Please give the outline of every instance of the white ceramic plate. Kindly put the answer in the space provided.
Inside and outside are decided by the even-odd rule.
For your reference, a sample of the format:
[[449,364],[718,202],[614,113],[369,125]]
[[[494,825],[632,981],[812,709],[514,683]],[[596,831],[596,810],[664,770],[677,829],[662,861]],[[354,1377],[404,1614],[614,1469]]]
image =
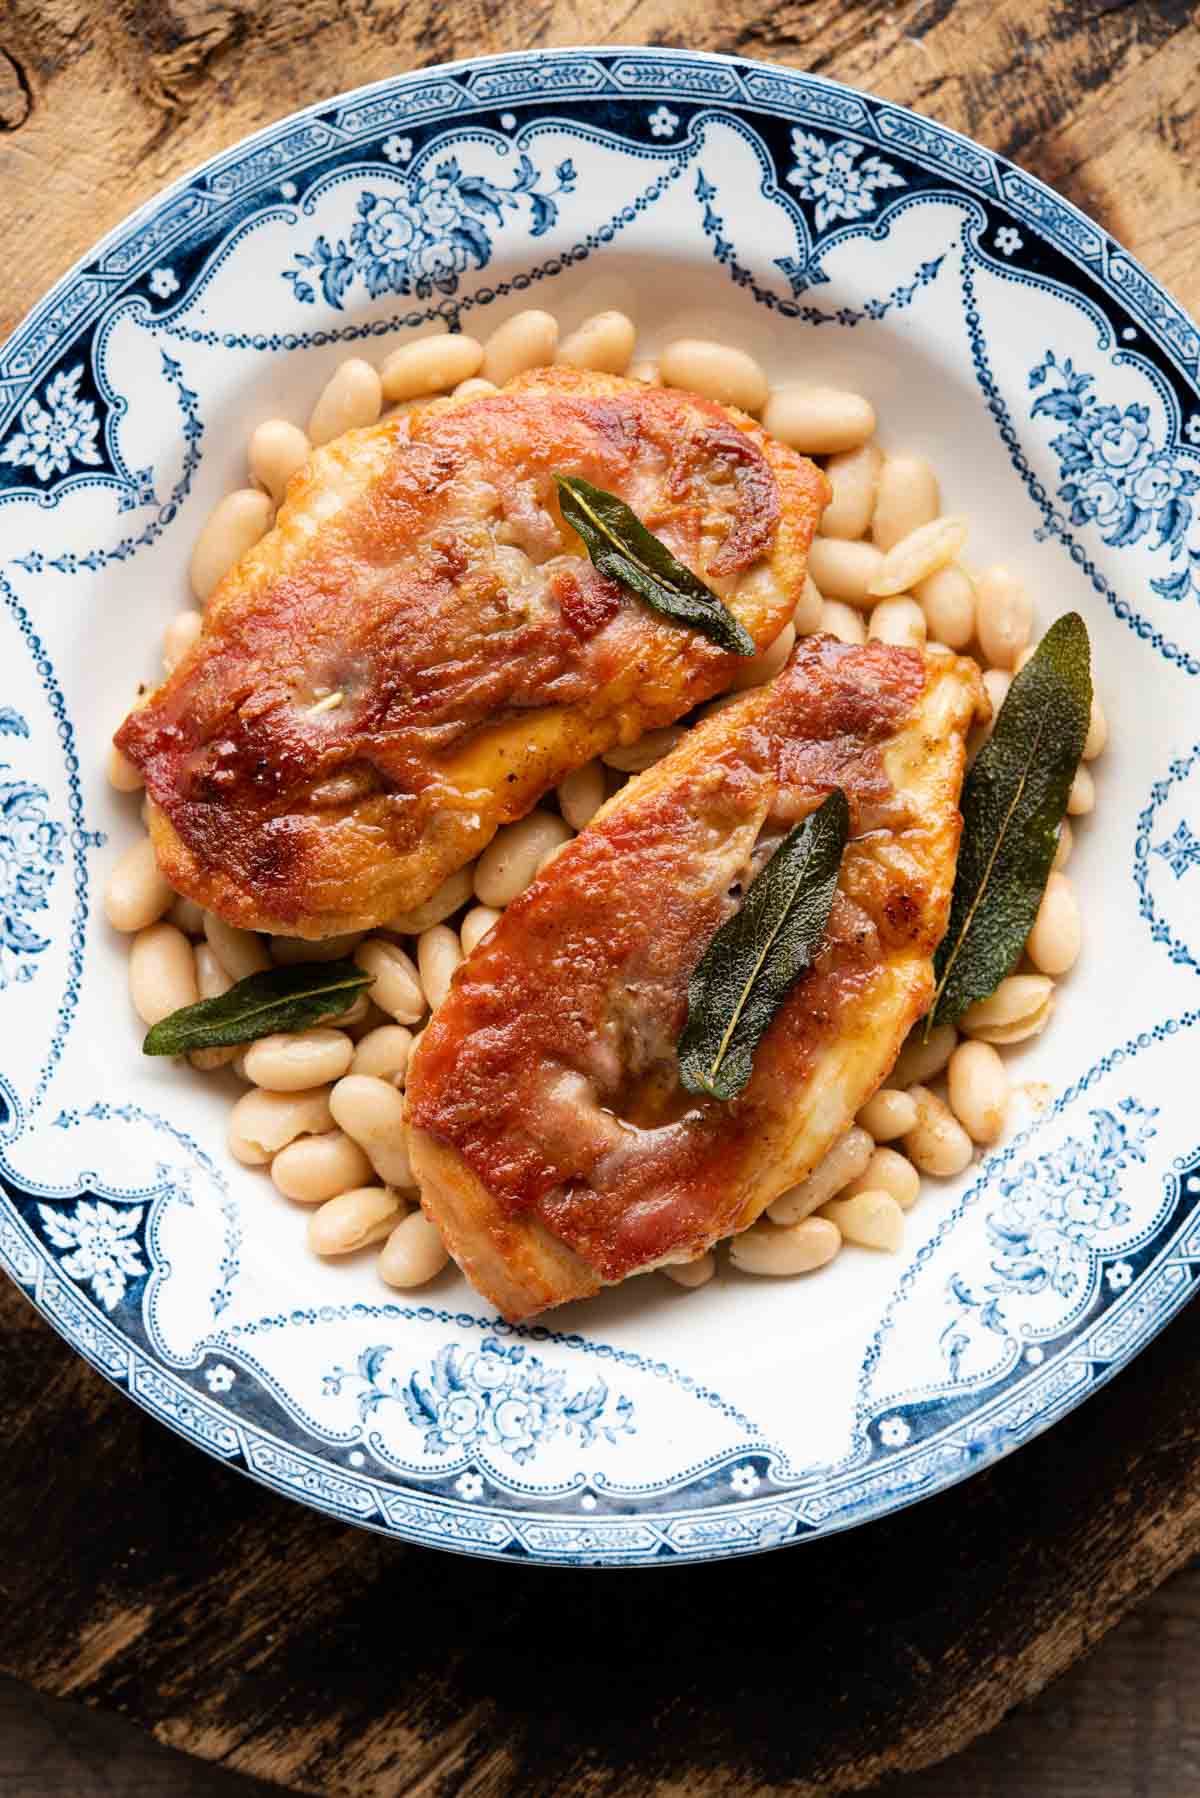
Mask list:
[[[0,1260],[47,1318],[128,1395],[217,1457],[339,1518],[467,1552],[556,1562],[636,1564],[744,1553],[859,1522],[943,1487],[1046,1427],[1130,1357],[1192,1293],[1200,1256],[1195,1085],[1200,876],[1195,708],[1200,661],[1198,333],[1176,305],[1106,234],[1025,174],[940,126],[825,81],[760,65],[669,51],[545,52],[420,72],[312,108],[219,157],[139,212],[59,284],[4,348],[0,370]],[[139,1054],[124,949],[94,914],[104,870],[137,829],[136,805],[106,788],[103,749],[139,678],[154,679],[162,626],[184,602],[190,543],[219,495],[243,481],[248,429],[282,409],[302,420],[332,366],[349,351],[376,356],[435,313],[482,334],[532,299],[570,325],[601,305],[629,310],[649,351],[681,330],[741,342],[777,377],[799,374],[868,392],[887,441],[927,452],[944,472],[946,508],[970,514],[974,561],[1009,560],[1037,594],[1039,626],[1071,606],[1086,614],[1113,738],[1072,860],[1088,937],[1051,1029],[1015,1061],[1015,1078],[1048,1088],[1048,1104],[957,1186],[926,1185],[899,1259],[848,1248],[823,1275],[796,1282],[723,1276],[693,1295],[644,1279],[526,1329],[507,1328],[451,1274],[407,1299],[379,1283],[372,1259],[321,1266],[305,1252],[304,1215],[225,1154],[226,1093]]]

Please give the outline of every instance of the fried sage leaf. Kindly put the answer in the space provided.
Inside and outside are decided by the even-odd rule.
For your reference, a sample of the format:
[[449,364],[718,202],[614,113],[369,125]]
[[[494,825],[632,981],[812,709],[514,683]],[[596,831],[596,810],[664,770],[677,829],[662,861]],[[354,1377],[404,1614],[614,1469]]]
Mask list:
[[581,538],[595,567],[648,602],[654,609],[697,630],[727,651],[750,657],[758,653],[755,641],[719,598],[694,572],[677,560],[664,543],[650,532],[622,500],[581,478],[555,474],[562,514]]
[[143,1052],[149,1055],[181,1055],[202,1049],[240,1045],[279,1032],[301,1031],[343,1013],[373,978],[349,958],[322,963],[306,963],[272,969],[246,977],[222,995],[200,1001],[173,1012],[150,1029],[143,1042]]
[[716,933],[690,980],[688,1019],[678,1045],[681,1083],[690,1091],[725,1100],[736,1097],[750,1081],[756,1047],[798,976],[810,965],[828,922],[849,827],[849,811],[845,793],[836,788],[816,811],[789,833],[747,890],[742,906]]
[[1057,835],[1087,734],[1092,694],[1089,639],[1083,618],[1071,612],[1056,620],[1025,667],[1015,676],[989,738],[966,777],[962,798],[963,830],[948,928],[935,958],[936,987],[929,1026],[955,1022],[972,1003],[991,994],[1016,962],[1033,925],[1055,854]]

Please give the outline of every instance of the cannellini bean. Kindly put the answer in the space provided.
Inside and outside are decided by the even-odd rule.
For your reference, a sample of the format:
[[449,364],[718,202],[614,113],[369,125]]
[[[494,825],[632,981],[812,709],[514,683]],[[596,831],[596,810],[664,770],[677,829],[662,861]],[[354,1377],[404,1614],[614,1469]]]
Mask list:
[[437,924],[420,933],[417,945],[417,961],[422,984],[431,1009],[435,1010],[444,1002],[449,993],[454,974],[464,957],[457,932],[445,924]]
[[730,1260],[735,1267],[746,1273],[758,1276],[785,1276],[811,1272],[831,1261],[842,1246],[841,1232],[828,1218],[806,1217],[791,1226],[784,1227],[762,1220],[732,1239],[730,1246]]
[[311,445],[305,432],[289,420],[276,418],[261,423],[251,435],[248,448],[248,462],[252,477],[266,489],[276,506],[282,503],[288,483],[309,458]]
[[423,902],[390,920],[390,928],[403,935],[417,935],[432,926],[439,924],[470,901],[473,893],[474,871],[469,864],[453,873]]
[[835,1224],[844,1239],[864,1247],[895,1253],[900,1247],[903,1239],[903,1211],[887,1190],[860,1190],[851,1196],[832,1200],[822,1209],[821,1217]]
[[995,1048],[986,1042],[969,1040],[959,1044],[949,1062],[947,1073],[949,1102],[952,1111],[975,1142],[982,1144],[994,1142],[1003,1131],[1009,1095],[1009,1080],[1002,1061]]
[[745,352],[732,346],[707,340],[684,338],[668,344],[659,358],[661,376],[665,386],[687,389],[708,398],[752,413],[760,410],[768,400],[767,379],[758,363]]
[[1045,975],[1060,976],[1073,967],[1081,948],[1081,914],[1072,883],[1064,874],[1052,872],[1048,879],[1034,924],[1027,939],[1026,950],[1034,965]]
[[808,570],[824,598],[850,602],[868,609],[873,603],[874,584],[883,566],[884,554],[871,543],[816,536],[809,548]]
[[[875,1150],[864,1172],[844,1188],[841,1196],[848,1197],[863,1192],[883,1191],[889,1193],[902,1210],[910,1209],[919,1195],[920,1179],[918,1172],[906,1156],[891,1148],[881,1147]],[[913,1113],[916,1118],[916,1106],[913,1102]]]
[[370,937],[354,951],[354,960],[362,970],[372,976],[373,982],[369,995],[381,1009],[401,1024],[409,1025],[418,1022],[426,1010],[426,1000],[416,965],[401,947],[380,937]]
[[660,1271],[677,1285],[688,1290],[696,1289],[706,1284],[713,1278],[716,1268],[715,1256],[710,1251],[685,1262],[673,1263],[663,1266]]
[[1108,736],[1107,719],[1100,701],[1097,696],[1093,694],[1088,730],[1082,754],[1084,762],[1091,761],[1101,754],[1107,742]]
[[975,632],[975,591],[969,576],[955,563],[937,570],[915,586],[914,596],[923,609],[929,630],[933,637],[951,649],[962,650],[967,646]]
[[871,610],[868,627],[868,638],[894,645],[913,648],[923,648],[926,637],[926,621],[924,613],[915,600],[902,596],[882,600]]
[[862,612],[840,601],[825,601],[823,607],[820,629],[845,643],[859,645],[866,642],[866,621]]
[[1004,566],[992,566],[983,571],[977,581],[976,627],[980,646],[987,661],[995,668],[1012,670],[1019,654],[1028,643],[1033,617],[1032,601],[1023,582]]
[[790,383],[774,389],[766,403],[762,422],[769,435],[808,455],[831,455],[857,449],[874,436],[876,425],[875,412],[869,401],[860,395],[828,387]]
[[419,1210],[414,1210],[401,1220],[390,1233],[377,1263],[380,1276],[388,1285],[402,1290],[424,1285],[442,1271],[450,1258],[437,1227]]
[[659,364],[657,360],[648,359],[632,363],[626,372],[628,378],[657,388],[663,385]]
[[168,626],[164,635],[163,646],[163,663],[165,673],[170,674],[189,652],[200,636],[203,626],[203,617],[199,611],[190,609],[179,612]]
[[793,615],[793,624],[797,636],[809,635],[821,629],[824,600],[811,575],[807,573],[800,598],[797,602]]
[[894,1087],[906,1089],[916,1084],[925,1084],[945,1068],[957,1043],[957,1033],[953,1025],[938,1026],[931,1030],[927,1042],[924,1035],[925,1026],[923,1019],[914,1026],[904,1044],[889,1079]]
[[820,519],[818,529],[823,536],[851,539],[863,537],[871,523],[882,458],[878,445],[872,440],[857,448],[830,456],[824,470],[832,488],[832,497]]
[[792,1225],[805,1218],[865,1170],[875,1147],[873,1140],[864,1129],[853,1125],[830,1149],[804,1180],[775,1199],[767,1208],[767,1216],[777,1225]]
[[875,596],[888,597],[907,592],[930,575],[957,558],[966,542],[967,526],[965,518],[958,516],[942,516],[913,530],[889,549],[870,585],[870,593]]
[[1052,867],[1052,872],[1060,872],[1065,866],[1073,849],[1074,841],[1074,834],[1068,819],[1064,817],[1059,826],[1057,847]]
[[935,471],[927,459],[919,455],[896,455],[887,457],[880,472],[875,510],[871,522],[871,534],[876,544],[884,551],[889,550],[921,526],[929,523],[938,517],[941,507],[939,485]]
[[686,734],[681,727],[671,726],[648,732],[631,744],[616,747],[604,753],[601,759],[603,765],[624,773],[638,773],[654,765],[672,751]]
[[288,966],[312,962],[324,962],[342,959],[350,955],[364,937],[364,932],[352,932],[316,939],[309,939],[285,936],[272,936],[266,942],[272,959],[277,965]]
[[1040,1033],[1048,1020],[1054,997],[1053,981],[1045,975],[1011,975],[1002,980],[992,994],[969,1007],[960,1021],[964,1033],[973,1038],[999,1045],[1020,1041]]
[[191,943],[174,925],[157,921],[135,934],[130,952],[128,972],[130,995],[135,1009],[144,1023],[152,1026],[182,1007],[195,1003],[198,997],[194,956]]
[[349,1254],[389,1236],[403,1213],[403,1208],[395,1193],[385,1186],[362,1186],[325,1201],[309,1219],[308,1240],[310,1249],[319,1256],[330,1257]]
[[570,840],[572,832],[561,817],[535,809],[524,818],[501,828],[475,864],[475,894],[482,903],[502,909],[520,894],[535,877],[539,864],[548,852]]
[[989,669],[983,674],[983,685],[991,707],[991,715],[986,724],[978,728],[976,742],[976,733],[972,733],[972,747],[981,746],[990,736],[1012,683],[1012,675],[1003,670]]
[[332,1131],[322,1135],[303,1137],[288,1144],[277,1153],[271,1163],[271,1178],[279,1191],[297,1203],[320,1204],[347,1191],[367,1185],[372,1180],[372,1167],[363,1149],[342,1131]]
[[318,397],[308,421],[307,434],[312,445],[318,447],[339,437],[350,430],[371,425],[379,419],[383,402],[383,389],[379,373],[372,364],[361,358],[349,358],[338,365]]
[[246,1048],[244,1064],[246,1075],[255,1086],[278,1092],[298,1092],[336,1081],[349,1070],[355,1047],[343,1032],[327,1027],[317,1027],[297,1033],[278,1033],[258,1039]]
[[1077,769],[1068,797],[1067,811],[1070,816],[1081,816],[1089,814],[1093,811],[1095,803],[1095,790],[1093,778],[1089,770],[1081,764]]
[[206,941],[196,944],[194,952],[196,973],[199,996],[204,999],[222,996],[234,983]]
[[382,365],[381,375],[383,393],[389,404],[445,391],[480,372],[484,357],[483,347],[472,336],[449,334],[424,338],[404,344],[389,355]]
[[907,1092],[893,1088],[881,1088],[859,1112],[856,1122],[869,1133],[877,1143],[892,1141],[914,1127],[916,1122],[916,1107]]
[[924,1086],[917,1085],[909,1089],[918,1111],[917,1126],[903,1138],[905,1153],[918,1170],[939,1178],[950,1178],[962,1173],[971,1161],[973,1152],[971,1139],[943,1101]]
[[403,1088],[413,1040],[411,1032],[401,1025],[389,1024],[375,1027],[360,1039],[354,1048],[351,1070],[354,1074],[370,1076],[388,1081],[398,1088]]
[[284,1147],[302,1135],[319,1135],[332,1130],[334,1125],[330,1107],[331,1088],[322,1087],[301,1093],[279,1093],[255,1087],[241,1097],[233,1107],[229,1122],[228,1143],[233,1155],[245,1165],[265,1165]]
[[486,905],[476,905],[467,912],[462,921],[460,928],[460,938],[465,955],[470,955],[502,915],[500,911]]
[[733,690],[739,692],[761,686],[773,679],[783,668],[791,655],[796,639],[795,625],[789,621],[767,649],[755,656],[739,660],[733,682]]
[[219,960],[234,981],[239,981],[253,974],[265,971],[272,965],[263,940],[255,933],[234,927],[207,910],[204,917],[204,935]]
[[273,521],[274,507],[269,496],[254,489],[241,489],[228,494],[216,506],[196,539],[190,559],[189,572],[192,591],[201,604],[207,601],[222,579],[247,552],[257,544],[270,528]]
[[558,785],[557,795],[562,815],[573,830],[582,830],[604,803],[606,795],[606,787],[603,765],[597,758],[572,770]]
[[176,895],[160,871],[150,838],[140,838],[126,849],[110,872],[104,895],[104,909],[109,922],[114,928],[123,932],[141,931],[157,921],[167,911]]
[[127,793],[138,791],[144,787],[144,781],[141,772],[115,744],[110,744],[108,751],[106,769],[109,784],[117,791]]
[[415,1185],[408,1161],[404,1130],[405,1101],[399,1091],[388,1081],[361,1074],[348,1074],[335,1085],[330,1096],[330,1110],[338,1126],[363,1147],[377,1171],[390,1185],[408,1187]]
[[510,317],[489,336],[483,347],[481,370],[484,379],[499,388],[518,375],[532,369],[549,365],[554,361],[559,337],[558,321],[551,313],[536,309],[525,309]]
[[625,374],[633,355],[636,332],[632,320],[619,310],[609,310],[590,316],[559,345],[556,359],[559,363],[610,374]]
[[478,377],[472,377],[459,383],[453,390],[452,396],[455,400],[464,401],[491,396],[500,390],[492,380]]
[[170,921],[192,938],[203,938],[204,911],[194,900],[176,895],[167,914]]

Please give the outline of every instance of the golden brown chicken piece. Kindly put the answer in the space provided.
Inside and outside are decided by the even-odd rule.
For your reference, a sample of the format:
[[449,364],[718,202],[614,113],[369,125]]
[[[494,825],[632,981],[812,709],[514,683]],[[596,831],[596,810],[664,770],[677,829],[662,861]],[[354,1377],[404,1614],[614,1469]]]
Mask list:
[[[803,639],[781,676],[696,727],[672,754],[621,791],[510,908],[458,972],[450,994],[425,1031],[408,1075],[409,1147],[425,1207],[470,1280],[512,1321],[666,1262],[689,1259],[752,1222],[770,1201],[810,1171],[884,1078],[933,989],[931,957],[947,922],[958,845],[965,732],[986,706],[976,665],[949,653]],[[730,1103],[697,1097],[680,1086],[675,1046],[686,1019],[689,976],[741,890],[784,834],[838,785],[850,801],[851,833],[823,946],[760,1040],[749,1085]]]
[[801,593],[809,544],[829,489],[816,466],[768,438],[750,418],[689,394],[563,367],[527,375],[497,395],[459,403],[444,401],[347,436],[318,451],[292,482],[274,530],[229,573],[212,598],[197,647],[116,735],[158,808],[151,829],[161,868],[173,886],[239,926],[313,937],[372,926],[415,906],[577,764],[672,720],[732,682],[739,660],[598,574],[559,512],[553,473],[577,474],[618,496],[722,597],[762,649],[782,631]]

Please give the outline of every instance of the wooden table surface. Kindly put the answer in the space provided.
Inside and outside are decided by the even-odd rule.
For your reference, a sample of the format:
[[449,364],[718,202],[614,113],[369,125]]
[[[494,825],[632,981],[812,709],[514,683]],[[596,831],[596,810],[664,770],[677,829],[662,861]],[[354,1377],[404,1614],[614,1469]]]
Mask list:
[[[1,1290],[0,1670],[48,1693],[124,1713],[166,1743],[309,1793],[588,1797],[836,1793],[942,1759],[1041,1688],[1200,1548],[1200,1309],[1185,1314],[1111,1386],[1044,1438],[959,1489],[871,1527],[754,1562],[607,1575],[455,1561],[335,1526],[205,1460],[112,1392],[6,1287]],[[1193,312],[1200,309],[1199,26],[1188,0],[788,0],[769,8],[754,0],[509,0],[5,0],[0,19],[0,330],[6,331],[76,255],[166,181],[249,131],[325,93],[462,53],[581,42],[674,43],[776,60],[853,82],[965,130],[1045,177],[1131,247]],[[1150,1637],[1145,1701],[1129,1716],[1098,1704],[1096,1729],[1112,1743],[1088,1779],[1025,1784],[1025,1761],[992,1778],[973,1750],[973,1792],[1112,1795],[1197,1790],[1196,1741],[1171,1730],[1159,1697],[1164,1646]],[[1195,1580],[1178,1603],[1184,1618],[1197,1609]]]

